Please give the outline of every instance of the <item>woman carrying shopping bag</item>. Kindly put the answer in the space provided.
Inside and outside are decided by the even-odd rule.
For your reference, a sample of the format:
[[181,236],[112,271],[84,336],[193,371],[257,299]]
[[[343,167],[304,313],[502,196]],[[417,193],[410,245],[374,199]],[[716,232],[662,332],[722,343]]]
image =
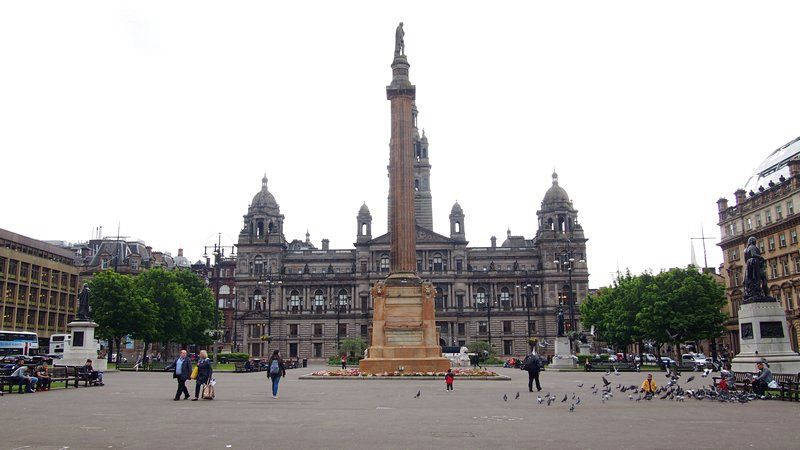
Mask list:
[[[195,396],[191,401],[198,401],[202,385],[208,386],[208,384],[211,379],[213,372],[211,361],[208,357],[206,350],[201,350],[196,366],[197,372],[195,391]],[[205,394],[203,398],[206,398]]]

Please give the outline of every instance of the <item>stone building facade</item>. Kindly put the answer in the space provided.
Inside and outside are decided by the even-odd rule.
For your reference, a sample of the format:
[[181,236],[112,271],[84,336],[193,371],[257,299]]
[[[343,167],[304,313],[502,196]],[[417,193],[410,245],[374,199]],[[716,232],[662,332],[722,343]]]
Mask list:
[[48,243],[23,236],[0,228],[0,294],[2,298],[0,305],[0,329],[10,331],[27,331],[36,332],[39,338],[40,352],[44,352],[49,345],[49,337],[53,334],[68,333],[67,324],[73,320],[77,310],[77,295],[79,291],[79,269],[75,264],[72,252]]
[[[466,345],[475,340],[490,340],[497,354],[521,356],[529,350],[528,337],[536,337],[551,344],[540,351],[552,355],[558,306],[563,306],[566,315],[570,298],[574,303],[575,322],[579,324],[578,305],[588,292],[585,237],[571,200],[554,173],[551,186],[544,195],[532,237],[514,236],[509,230],[505,241],[499,245],[493,236],[489,247],[470,247],[467,240],[464,209],[456,202],[449,213],[449,236],[434,232],[431,204],[429,151],[427,137],[416,132],[417,110],[414,106],[415,188],[417,270],[421,278],[431,281],[436,289],[436,317],[441,345]],[[368,205],[362,205],[356,216],[355,248],[330,250],[326,239],[319,250],[308,239],[288,241],[284,234],[284,218],[264,176],[260,190],[250,202],[238,239],[235,281],[233,347],[256,356],[265,356],[273,349],[281,349],[285,356],[305,358],[327,358],[335,355],[338,339],[358,337],[368,339],[373,303],[370,293],[371,286],[388,275],[390,266],[390,234],[373,235],[372,218]],[[569,271],[561,257],[566,247],[572,251]],[[572,295],[568,295],[571,279]]]
[[798,237],[800,198],[800,137],[772,152],[743,186],[734,193],[735,204],[730,207],[727,198],[717,200],[721,238],[719,245],[723,252],[722,274],[727,290],[728,301],[727,309],[730,319],[726,325],[727,329],[725,344],[734,354],[739,352],[738,310],[742,300],[745,262],[742,258],[748,237],[754,236],[763,256],[767,261],[768,288],[771,295],[779,299],[785,310],[793,349],[797,352],[800,339],[800,243]]

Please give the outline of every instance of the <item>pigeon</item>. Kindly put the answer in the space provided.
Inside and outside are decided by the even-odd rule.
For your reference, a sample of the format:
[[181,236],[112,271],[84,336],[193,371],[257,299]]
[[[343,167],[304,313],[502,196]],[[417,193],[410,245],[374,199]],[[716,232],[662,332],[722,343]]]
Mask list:
[[520,394],[519,390],[516,394],[515,399],[519,399],[520,395]]
[[421,391],[420,389],[414,397],[415,398],[419,398],[421,395]]
[[573,393],[571,398],[573,401],[576,397],[576,395],[577,394]]
[[694,380],[696,378],[693,376],[689,376],[691,377],[687,378],[686,383],[688,383]]
[[575,409],[575,404],[572,404],[569,409],[570,412],[573,412]]
[[[596,384],[594,384],[589,388],[593,390],[596,388]],[[583,385],[578,385],[581,386]]]
[[566,393],[561,401],[562,403],[566,402],[568,397]]
[[642,400],[642,396],[640,394],[637,399],[635,401],[639,402],[640,401]]
[[552,401],[550,397],[548,397],[547,400],[547,406],[551,406],[550,405]]
[[609,386],[611,383],[604,377],[602,377],[602,379],[604,386]]
[[541,396],[539,395],[537,395],[537,402],[540,404],[544,403],[543,402],[543,400]]
[[630,399],[628,400],[633,400],[633,395],[629,394],[628,398]]
[[705,368],[702,375],[700,376],[704,378],[706,377],[710,374],[711,370],[711,369],[706,368],[706,370]]
[[585,385],[582,383],[581,383],[576,386],[580,388],[581,388]]
[[662,397],[661,395],[660,399],[662,399],[662,400],[667,398],[669,396],[669,392],[665,393]]
[[575,405],[579,405],[581,402],[581,401],[580,397],[577,397]]
[[615,365],[614,369],[615,375],[618,376],[620,375],[620,373]]
[[505,401],[509,400],[508,399],[506,394],[504,394],[503,399]]

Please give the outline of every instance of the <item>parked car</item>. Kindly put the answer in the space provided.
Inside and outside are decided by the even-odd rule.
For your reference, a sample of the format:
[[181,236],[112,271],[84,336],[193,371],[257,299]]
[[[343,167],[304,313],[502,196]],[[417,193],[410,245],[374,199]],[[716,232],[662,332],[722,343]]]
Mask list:
[[681,355],[681,360],[683,364],[688,365],[694,365],[700,367],[706,367],[707,363],[707,359],[706,359],[705,355],[698,353],[690,353]]
[[663,367],[667,365],[671,366],[675,366],[677,365],[677,361],[676,361],[671,358],[662,356],[660,359],[659,364]]

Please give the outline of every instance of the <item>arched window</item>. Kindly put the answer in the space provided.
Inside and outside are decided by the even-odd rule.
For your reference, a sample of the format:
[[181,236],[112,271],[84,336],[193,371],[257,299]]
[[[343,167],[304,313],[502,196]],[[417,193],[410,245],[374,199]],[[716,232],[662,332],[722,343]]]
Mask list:
[[226,295],[230,294],[230,287],[226,285],[222,285],[219,287],[218,294],[221,295]]
[[259,255],[257,255],[254,259],[254,274],[259,275],[263,274],[264,272],[264,263],[263,258]]
[[435,253],[433,257],[433,271],[437,272],[441,272],[443,269],[442,255],[439,253]]
[[289,305],[290,310],[295,311],[299,311],[301,306],[301,301],[298,290],[293,290],[290,292]]
[[367,235],[368,233],[367,229],[367,225],[366,223],[362,223],[361,226],[361,235]]
[[461,233],[461,226],[460,222],[456,221],[454,224],[454,229],[455,233]]
[[261,238],[259,237],[263,237],[264,233],[264,225],[263,221],[259,220],[258,222],[257,220],[256,233],[256,237]]
[[349,300],[347,292],[348,291],[344,289],[340,289],[337,294],[338,302],[339,307],[344,308],[348,306],[349,304]]
[[503,287],[501,290],[500,296],[500,300],[501,306],[503,309],[510,309],[511,305],[511,298],[509,290],[507,287]]
[[268,225],[268,233],[270,233],[271,234],[275,232],[275,227],[272,221],[270,221]]
[[482,308],[486,307],[486,292],[484,288],[480,287],[476,290],[475,299],[476,308]]
[[390,262],[389,255],[385,253],[381,255],[380,260],[380,271],[383,272],[389,272],[390,266]]
[[554,223],[552,219],[553,218],[549,218],[547,222],[547,228],[550,230],[554,230]]
[[415,179],[414,183],[414,187],[415,191],[419,191],[420,187],[420,181],[419,179]]
[[325,303],[325,298],[323,294],[323,291],[319,289],[315,291],[314,298],[314,308],[318,310],[320,310],[324,309]]
[[258,310],[264,309],[262,308],[262,304],[263,300],[261,291],[257,288],[254,292],[253,299],[253,304],[251,305],[251,309]]

